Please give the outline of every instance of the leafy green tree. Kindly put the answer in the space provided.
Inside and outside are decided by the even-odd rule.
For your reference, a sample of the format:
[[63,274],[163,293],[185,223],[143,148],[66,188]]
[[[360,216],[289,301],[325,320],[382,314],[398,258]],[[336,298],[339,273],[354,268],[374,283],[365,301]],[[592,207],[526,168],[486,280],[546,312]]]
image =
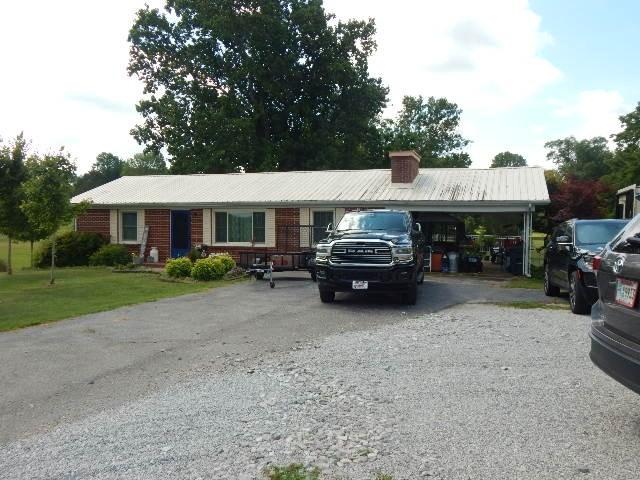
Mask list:
[[497,154],[493,159],[491,164],[491,168],[510,167],[520,167],[527,166],[527,161],[522,155],[509,152],[510,151],[506,151]]
[[26,178],[27,174],[25,163],[27,152],[27,142],[21,132],[11,144],[0,147],[0,233],[5,234],[8,238],[7,267],[7,274],[12,275],[12,243],[14,239],[21,239],[29,229],[29,223],[27,218],[19,208],[24,196],[22,185]]
[[577,179],[584,180],[597,180],[609,173],[609,164],[612,154],[609,148],[607,141],[604,137],[595,137],[591,139],[578,140],[572,136],[567,138],[546,142],[545,147],[548,151],[547,158],[556,164],[561,175],[565,178],[571,176]]
[[87,191],[117,179],[121,177],[124,163],[119,157],[111,153],[105,152],[98,154],[94,163],[90,171],[81,176],[77,177],[75,184],[75,194],[79,194]]
[[376,49],[374,21],[332,22],[334,17],[325,13],[321,0],[168,0],[164,10],[145,8],[139,11],[129,34],[130,48],[129,73],[143,80],[145,96],[136,107],[145,120],[131,132],[139,142],[156,151],[167,148],[173,173],[220,173],[244,170],[249,171],[339,168],[358,168],[370,158],[368,148],[375,131],[375,119],[386,103],[387,90],[380,79],[369,77],[367,60]]
[[387,146],[387,151],[394,150],[405,150],[414,149],[421,157],[421,167],[469,167],[471,163],[469,155],[462,150],[471,142],[459,134],[460,118],[462,111],[456,104],[449,101],[445,98],[438,98],[430,97],[425,100],[422,96],[415,97],[405,96],[402,102],[402,108],[396,119],[383,125],[383,136],[390,140]]
[[56,233],[60,227],[86,208],[86,204],[74,205],[69,202],[73,192],[73,182],[75,178],[75,165],[70,161],[69,156],[62,151],[54,155],[46,155],[42,158],[32,157],[28,166],[30,173],[29,177],[24,183],[24,198],[20,207],[32,225],[37,226],[38,231],[51,237],[52,251],[50,284],[54,284]]
[[610,169],[609,175],[607,175],[606,180],[615,189],[619,189],[632,184],[640,183],[640,102],[632,112],[620,117],[620,121],[623,127],[622,131],[614,135],[613,138],[616,143],[616,149],[614,154],[609,163]]
[[168,170],[162,153],[148,152],[138,153],[124,163],[122,170],[122,176],[128,176],[153,175],[167,174]]

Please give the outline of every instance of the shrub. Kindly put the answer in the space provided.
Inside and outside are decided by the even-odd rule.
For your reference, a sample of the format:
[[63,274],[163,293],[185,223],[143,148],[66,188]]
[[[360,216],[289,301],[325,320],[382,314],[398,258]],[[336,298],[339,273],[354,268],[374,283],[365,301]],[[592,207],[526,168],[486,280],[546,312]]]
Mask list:
[[283,467],[270,465],[264,468],[263,472],[267,479],[272,480],[319,480],[320,476],[320,471],[316,466],[308,470],[301,464],[292,464]]
[[213,257],[200,259],[195,262],[191,271],[192,278],[202,281],[207,281],[220,279],[225,275],[224,264],[220,260]]
[[165,270],[168,276],[174,278],[179,278],[190,277],[193,265],[192,261],[189,258],[183,257],[182,258],[170,259],[166,262]]
[[234,268],[235,268],[236,264],[232,257],[228,254],[227,253],[224,253],[220,254],[216,254],[211,258],[213,258],[217,261],[221,262],[224,268],[224,272],[226,273],[230,271]]
[[131,262],[131,257],[125,245],[112,244],[108,244],[103,246],[91,256],[89,261],[90,265],[99,266],[108,266],[125,265]]
[[8,268],[7,264],[4,260],[0,259],[0,272],[7,272]]
[[[60,267],[79,266],[85,266],[89,264],[89,260],[91,256],[107,243],[107,238],[101,234],[90,232],[80,232],[72,231],[60,235],[56,240],[56,265]],[[48,240],[43,242],[34,259],[34,265],[38,267],[48,267],[51,263],[51,241]]]

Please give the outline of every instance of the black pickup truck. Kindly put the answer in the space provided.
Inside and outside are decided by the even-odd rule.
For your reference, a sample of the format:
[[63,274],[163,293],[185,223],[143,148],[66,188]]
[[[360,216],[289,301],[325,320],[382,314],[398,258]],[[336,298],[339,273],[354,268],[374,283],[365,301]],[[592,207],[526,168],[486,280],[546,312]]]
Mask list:
[[410,213],[397,210],[366,210],[346,213],[335,229],[330,224],[327,230],[328,236],[316,245],[316,274],[321,301],[327,303],[334,302],[336,292],[397,292],[402,294],[404,303],[415,304],[417,297],[417,285],[424,282],[424,238],[419,224],[414,223]]

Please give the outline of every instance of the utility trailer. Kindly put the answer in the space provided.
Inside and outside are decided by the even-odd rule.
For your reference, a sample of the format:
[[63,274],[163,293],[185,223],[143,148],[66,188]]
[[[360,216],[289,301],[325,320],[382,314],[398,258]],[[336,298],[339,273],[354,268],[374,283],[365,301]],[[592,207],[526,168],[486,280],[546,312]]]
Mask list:
[[315,250],[313,246],[319,237],[325,236],[327,226],[297,225],[280,225],[276,231],[276,248],[270,249],[260,248],[253,251],[249,250],[240,253],[239,266],[244,268],[258,279],[268,279],[271,289],[276,285],[273,276],[273,272],[303,271],[309,271],[312,280],[316,281],[315,270]]

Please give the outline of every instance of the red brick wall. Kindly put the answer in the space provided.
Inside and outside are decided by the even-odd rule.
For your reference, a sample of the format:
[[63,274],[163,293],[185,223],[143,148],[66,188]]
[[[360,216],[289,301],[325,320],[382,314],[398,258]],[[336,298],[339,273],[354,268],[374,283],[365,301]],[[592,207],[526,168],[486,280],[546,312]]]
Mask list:
[[391,159],[391,165],[392,183],[412,183],[418,174],[419,172],[419,160],[415,157],[407,155],[408,156],[393,156]]
[[159,262],[165,262],[170,255],[170,216],[171,214],[169,209],[147,209],[145,212],[145,224],[149,226],[149,235],[147,243],[147,247],[145,253],[145,258],[148,256],[152,247],[157,247],[159,251]]
[[195,209],[191,211],[191,243],[193,246],[198,245],[203,243],[203,209]]
[[277,208],[275,212],[276,244],[276,249],[281,252],[288,251],[300,251],[300,228],[283,228],[287,225],[296,226],[300,225],[300,208]]
[[108,239],[110,236],[110,210],[106,209],[90,209],[78,217],[76,225],[78,231],[99,233],[106,236]]

